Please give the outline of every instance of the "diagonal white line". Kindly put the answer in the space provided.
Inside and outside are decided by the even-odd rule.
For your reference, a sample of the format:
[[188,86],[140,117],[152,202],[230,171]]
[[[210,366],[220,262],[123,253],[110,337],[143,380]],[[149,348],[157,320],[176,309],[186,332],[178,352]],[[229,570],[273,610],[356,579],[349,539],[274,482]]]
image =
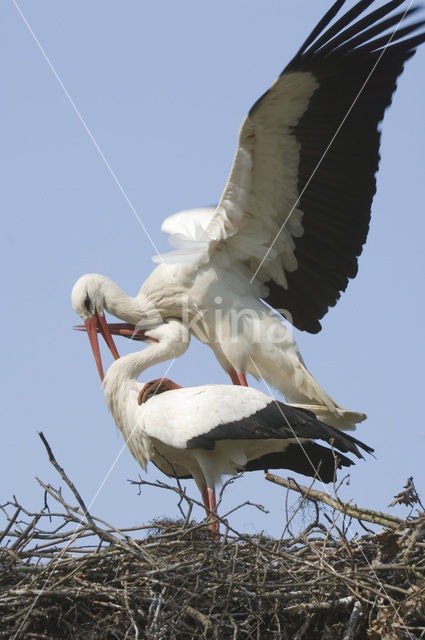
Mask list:
[[120,191],[139,223],[152,246],[163,263],[163,260],[153,240],[142,221],[109,163],[77,107],[63,83],[53,65],[17,3],[16,0],[12,0],[13,3],[26,26],[60,86],[65,94],[73,109],[99,154]]
[[[110,475],[132,436],[137,425],[135,425],[120,450],[103,479],[91,500],[86,510],[82,515],[78,523],[75,528],[71,538],[67,544],[62,549],[58,556],[56,557],[51,570],[45,580],[39,592],[31,605],[18,629],[12,639],[12,640],[16,640],[22,628],[31,612],[39,599],[45,590],[48,583],[60,559],[77,537],[76,532],[80,526],[83,520],[91,508]],[[164,380],[175,361],[174,357],[170,362],[161,380]],[[155,396],[160,386],[159,384],[152,397]]]
[[[90,130],[60,78],[17,3],[16,0],[12,0],[13,3],[54,75],[69,101],[75,112],[117,185],[152,245],[157,254],[161,257],[155,244],[136,211]],[[250,282],[252,282],[274,245],[292,213],[312,179],[354,106],[398,29],[413,1],[411,0],[409,5],[386,45],[354,100],[308,180],[270,246]],[[85,512],[82,516],[75,530],[77,530],[86,514],[92,506],[121,455],[133,433],[133,429],[112,464],[97,490]],[[15,635],[14,640],[18,635],[22,627],[45,588],[54,570],[57,563],[70,545],[76,539],[74,535],[58,556],[52,569]],[[282,411],[277,401],[271,393],[267,384],[252,358],[250,358],[267,388],[269,393],[277,405],[289,427],[293,430],[288,420]],[[384,586],[377,576],[360,547],[359,547],[382,589],[386,593]],[[295,439],[296,439],[306,455],[309,461],[313,465],[302,444],[293,431]],[[175,360],[171,360],[163,379],[167,375]],[[393,608],[410,637],[411,637],[396,609]],[[319,478],[326,492],[330,495],[320,477]],[[348,530],[352,533],[349,526]],[[338,514],[338,518],[342,515]]]
[[[137,425],[136,424],[125,441],[107,473],[104,478],[91,501],[89,507],[86,509],[89,510],[99,494],[112,471],[127,445],[135,430]],[[161,383],[165,379],[169,371],[175,362],[175,357],[170,362],[164,374],[161,379]],[[158,385],[155,391],[152,395],[153,398],[159,389],[160,385]]]
[[388,40],[385,46],[382,50],[378,58],[354,99],[337,129],[316,165],[298,197],[294,203],[283,223],[278,231],[251,279],[250,283],[251,285],[262,266],[280,235],[294,210],[298,205],[303,195],[334,142],[336,138],[359,98],[391,42],[404,19],[414,0],[410,0],[409,4]]
[[[291,431],[292,431],[294,438],[299,446],[300,446],[310,465],[315,471],[315,467],[309,456],[302,443],[294,431],[294,430],[288,419],[284,413],[279,403],[273,394],[270,388],[259,369],[251,355],[250,359],[258,374],[267,390],[268,394],[270,395]],[[325,493],[327,493],[331,497],[329,492],[326,486],[321,478],[319,473],[316,473],[316,476],[319,480],[323,487]]]
[[[357,541],[354,534],[349,525],[346,528],[353,537],[353,539],[357,545],[359,550],[383,592],[388,598],[395,613],[409,637],[413,639],[413,637],[408,630],[403,620],[388,594],[383,583],[379,578],[360,545]],[[302,449],[308,461],[313,468],[315,468],[311,460],[301,442],[295,433],[285,414],[282,410],[279,403],[275,397],[252,357],[250,355],[250,359],[268,392],[276,405],[288,426],[291,430],[297,442]],[[321,479],[319,474],[316,474],[326,494],[330,497],[332,497],[326,486]],[[334,523],[342,517],[342,512],[338,512]]]

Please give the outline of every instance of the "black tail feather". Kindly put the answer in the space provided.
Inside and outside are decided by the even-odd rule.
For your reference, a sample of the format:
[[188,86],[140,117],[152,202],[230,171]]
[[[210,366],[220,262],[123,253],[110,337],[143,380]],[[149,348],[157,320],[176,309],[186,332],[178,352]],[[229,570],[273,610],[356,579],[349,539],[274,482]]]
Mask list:
[[345,456],[332,450],[313,442],[306,442],[301,446],[297,444],[290,444],[284,452],[279,452],[268,454],[254,460],[249,461],[243,470],[249,471],[275,469],[286,469],[311,477],[317,476],[318,480],[324,483],[332,482],[336,476],[336,470],[353,465],[355,463]]

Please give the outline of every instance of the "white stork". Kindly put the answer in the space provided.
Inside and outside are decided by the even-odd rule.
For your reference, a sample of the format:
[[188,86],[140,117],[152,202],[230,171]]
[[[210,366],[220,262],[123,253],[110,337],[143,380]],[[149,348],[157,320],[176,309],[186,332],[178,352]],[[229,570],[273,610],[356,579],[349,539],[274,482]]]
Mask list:
[[[173,317],[185,320],[196,337],[210,345],[222,367],[230,374],[234,383],[246,384],[246,373],[263,378],[293,403],[308,404],[321,420],[341,428],[351,428],[366,415],[343,409],[331,398],[308,371],[291,333],[280,322],[285,315],[296,328],[316,334],[321,328],[320,320],[357,272],[357,260],[367,236],[379,157],[380,125],[405,63],[425,39],[423,31],[413,35],[425,22],[398,25],[418,9],[398,10],[403,0],[393,0],[367,13],[374,0],[361,0],[337,18],[345,0],[338,0],[326,13],[273,85],[253,106],[241,126],[235,160],[218,207],[178,213],[166,220],[162,227],[177,250],[154,259],[161,262],[144,283],[136,297],[129,297],[107,277],[88,273],[76,283],[73,293],[74,309],[85,299],[84,321],[102,317],[104,308],[125,322],[147,328],[149,321]],[[270,312],[269,304],[282,315]]]
[[[305,409],[292,407],[276,401],[255,389],[241,386],[211,385],[183,388],[169,380],[157,380],[144,384],[137,381],[138,376],[150,366],[181,355],[187,348],[190,339],[187,328],[178,320],[170,320],[147,332],[139,332],[139,338],[150,342],[150,346],[139,352],[118,358],[109,368],[103,380],[103,384],[107,405],[132,454],[144,470],[150,460],[164,473],[173,477],[194,479],[201,493],[207,514],[216,514],[215,488],[225,474],[272,468],[286,468],[328,482],[334,479],[336,469],[354,464],[343,453],[350,452],[361,458],[360,449],[372,453],[371,448],[357,440],[317,420],[313,413]],[[99,349],[93,347],[93,342],[97,342],[97,334],[93,331],[94,341],[90,339],[97,362]],[[315,441],[323,441],[333,446],[332,450]],[[217,530],[218,522],[213,520],[212,528]]]

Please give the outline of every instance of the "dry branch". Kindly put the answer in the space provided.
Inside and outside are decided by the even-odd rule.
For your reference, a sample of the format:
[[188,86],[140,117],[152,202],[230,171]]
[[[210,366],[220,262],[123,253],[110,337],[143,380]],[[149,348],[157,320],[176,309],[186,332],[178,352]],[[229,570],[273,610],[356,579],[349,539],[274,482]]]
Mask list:
[[[216,640],[260,638],[264,640],[360,640],[364,639],[414,640],[425,637],[425,515],[399,522],[386,514],[378,514],[387,528],[379,533],[348,539],[336,516],[341,512],[364,519],[371,512],[341,503],[336,496],[325,513],[316,507],[313,520],[300,535],[278,540],[263,536],[241,535],[227,522],[226,534],[219,543],[211,538],[207,524],[192,522],[190,516],[193,501],[178,487],[160,484],[158,490],[176,492],[182,511],[181,521],[158,521],[148,527],[126,529],[113,526],[88,513],[83,499],[55,458],[48,443],[43,439],[51,461],[77,500],[77,506],[69,504],[60,491],[40,481],[53,508],[35,512],[28,511],[14,499],[1,507],[6,519],[0,550],[0,638],[99,639],[187,640],[202,638]],[[322,500],[324,493],[295,485],[305,500]],[[292,488],[290,480],[279,484]]]
[[265,479],[279,485],[298,492],[306,499],[315,500],[322,502],[344,514],[357,519],[384,526],[390,528],[399,528],[403,521],[399,518],[385,513],[358,507],[349,503],[344,503],[331,497],[329,494],[301,485],[292,480],[283,478],[269,473],[265,473]]

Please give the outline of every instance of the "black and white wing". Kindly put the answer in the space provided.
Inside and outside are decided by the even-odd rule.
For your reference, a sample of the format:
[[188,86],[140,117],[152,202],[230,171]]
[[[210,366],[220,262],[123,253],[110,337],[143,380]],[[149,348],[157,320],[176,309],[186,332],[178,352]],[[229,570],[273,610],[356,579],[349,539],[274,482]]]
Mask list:
[[[275,401],[270,398],[270,403],[249,415],[232,422],[222,423],[204,433],[191,438],[186,445],[189,449],[198,448],[210,450],[222,445],[227,441],[239,441],[246,452],[251,451],[245,463],[240,465],[239,470],[248,471],[275,469],[286,469],[311,477],[317,475],[323,483],[334,481],[336,469],[351,466],[354,462],[342,453],[351,453],[361,459],[360,449],[369,453],[373,452],[372,448],[353,437],[319,421],[311,411]],[[253,455],[252,451],[261,449],[267,441],[274,441],[275,451],[261,455]],[[253,449],[241,444],[255,441]],[[327,443],[331,448],[320,445],[320,441]],[[275,443],[282,442],[280,447]]]
[[[338,0],[317,25],[295,56],[269,90],[254,104],[242,125],[233,166],[217,210],[204,210],[194,223],[188,236],[180,233],[180,261],[193,249],[189,259],[198,265],[213,260],[229,268],[241,266],[262,285],[261,294],[265,301],[279,310],[286,309],[296,328],[314,333],[321,330],[320,320],[335,303],[357,272],[357,261],[368,233],[371,205],[376,188],[375,175],[379,164],[380,123],[389,104],[405,62],[425,39],[425,32],[419,30],[425,22],[405,23],[418,8],[399,10],[404,0],[393,0],[361,16],[375,0],[361,0],[340,17],[336,17],[345,0]],[[179,234],[179,219],[167,227],[172,237]]]
[[[159,448],[163,444],[172,453],[175,469],[183,469],[175,475],[185,477],[184,462],[187,458],[185,451],[201,450],[215,452],[219,457],[232,459],[235,469],[250,471],[271,468],[289,469],[313,477],[317,471],[322,482],[330,482],[334,477],[335,467],[349,466],[354,463],[344,453],[352,453],[358,458],[362,457],[360,450],[372,452],[370,447],[349,435],[318,420],[310,410],[278,402],[253,388],[228,385],[206,385],[169,391],[149,399],[143,406],[144,432]],[[171,476],[167,464],[163,465],[156,459],[154,463]],[[331,445],[330,449],[319,443]]]

